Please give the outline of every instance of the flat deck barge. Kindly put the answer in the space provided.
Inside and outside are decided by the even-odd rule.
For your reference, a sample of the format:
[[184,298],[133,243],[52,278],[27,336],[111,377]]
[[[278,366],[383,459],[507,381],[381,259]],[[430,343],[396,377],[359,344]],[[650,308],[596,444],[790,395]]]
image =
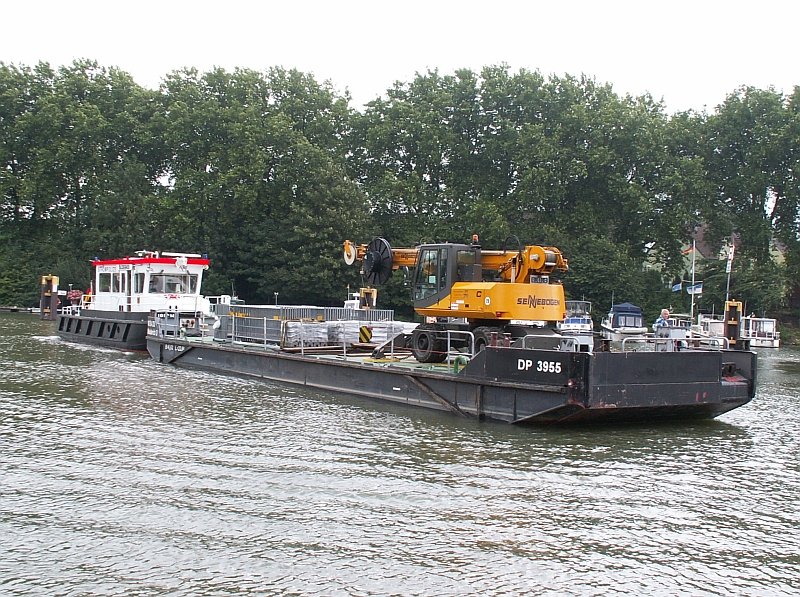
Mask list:
[[[541,339],[533,339],[537,347],[526,347],[524,342],[508,346],[488,346],[475,354],[451,353],[443,363],[419,363],[406,349],[394,348],[390,340],[380,350],[362,349],[358,343],[346,342],[332,346],[285,347],[267,340],[267,327],[275,322],[265,317],[263,322],[251,322],[251,328],[263,327],[265,334],[261,341],[254,341],[252,334],[243,342],[231,333],[188,336],[152,320],[146,340],[148,353],[159,363],[249,377],[450,412],[463,416],[519,424],[555,424],[713,418],[748,403],[755,395],[756,354],[751,351],[689,347],[676,341],[642,338],[614,351],[582,352],[576,343],[556,336],[544,339],[545,349]],[[402,345],[402,334],[396,336],[397,347]]]

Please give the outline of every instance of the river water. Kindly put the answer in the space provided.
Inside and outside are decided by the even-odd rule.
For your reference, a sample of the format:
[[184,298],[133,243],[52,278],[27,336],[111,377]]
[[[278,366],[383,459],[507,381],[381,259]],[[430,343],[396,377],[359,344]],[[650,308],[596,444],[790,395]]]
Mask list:
[[65,343],[54,337],[53,324],[27,314],[0,314],[0,594],[6,595],[289,595],[617,595],[800,595],[800,350],[760,351],[759,391],[753,402],[714,421],[653,427],[639,426],[566,430],[521,428],[239,378],[187,371],[150,361],[149,357]]

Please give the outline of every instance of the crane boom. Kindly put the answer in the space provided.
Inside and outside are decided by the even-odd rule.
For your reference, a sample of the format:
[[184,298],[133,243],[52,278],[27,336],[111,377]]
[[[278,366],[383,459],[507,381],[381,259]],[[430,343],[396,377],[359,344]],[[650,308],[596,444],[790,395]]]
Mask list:
[[[523,280],[530,274],[550,274],[555,270],[568,271],[568,262],[559,249],[548,246],[528,245],[516,250],[481,250],[481,267],[483,271],[495,271],[505,279],[512,281]],[[403,267],[415,267],[417,260],[420,247],[408,248],[396,248],[390,247],[391,259],[391,267],[393,271]],[[379,239],[375,239],[374,243],[357,245],[349,240],[344,240],[344,251],[345,261],[351,266],[355,261],[364,262],[370,252],[376,250],[371,246]]]

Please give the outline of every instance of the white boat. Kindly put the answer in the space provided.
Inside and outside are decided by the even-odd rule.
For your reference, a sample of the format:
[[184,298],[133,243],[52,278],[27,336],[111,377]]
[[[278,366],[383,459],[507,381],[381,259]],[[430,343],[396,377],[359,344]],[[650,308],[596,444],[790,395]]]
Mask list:
[[622,304],[612,305],[611,309],[607,316],[601,321],[601,332],[604,338],[608,339],[615,342],[619,342],[627,338],[635,336],[644,336],[647,332],[647,327],[645,326],[641,308],[630,303],[620,303]]
[[564,320],[556,324],[558,331],[563,334],[592,334],[594,325],[591,316],[591,302],[583,300],[566,300],[566,316]]
[[565,320],[556,323],[556,329],[561,335],[573,338],[578,344],[579,350],[591,352],[594,348],[594,325],[591,315],[591,302],[583,300],[567,300],[565,303]]
[[750,346],[754,348],[779,348],[780,344],[780,332],[777,331],[777,319],[751,316],[741,317],[740,338],[749,342]]
[[198,254],[141,251],[130,257],[92,261],[95,272],[91,290],[83,294],[72,290],[67,296],[75,295],[75,304],[63,307],[58,312],[57,334],[63,339],[75,342],[87,343],[128,350],[146,350],[147,316],[156,311],[173,313],[180,321],[181,329],[188,333],[198,330],[211,311],[209,299],[200,294],[203,272],[209,267],[209,259]]
[[699,332],[701,336],[708,337],[721,337],[725,335],[725,326],[723,316],[718,314],[710,314],[700,313],[698,317]]
[[[745,316],[740,319],[739,332],[739,339],[748,342],[752,348],[780,348],[780,333],[777,329],[777,321],[772,318]],[[725,336],[725,323],[722,315],[715,315],[699,314],[698,319],[700,330],[702,336],[713,337]]]

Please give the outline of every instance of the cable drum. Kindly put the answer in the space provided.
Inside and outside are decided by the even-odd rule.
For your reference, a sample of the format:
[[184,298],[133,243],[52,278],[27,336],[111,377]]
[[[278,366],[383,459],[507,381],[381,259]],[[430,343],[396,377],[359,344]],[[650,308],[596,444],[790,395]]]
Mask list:
[[393,259],[391,246],[384,238],[378,237],[371,241],[367,247],[363,261],[362,267],[367,283],[371,285],[379,285],[385,283],[391,275]]

